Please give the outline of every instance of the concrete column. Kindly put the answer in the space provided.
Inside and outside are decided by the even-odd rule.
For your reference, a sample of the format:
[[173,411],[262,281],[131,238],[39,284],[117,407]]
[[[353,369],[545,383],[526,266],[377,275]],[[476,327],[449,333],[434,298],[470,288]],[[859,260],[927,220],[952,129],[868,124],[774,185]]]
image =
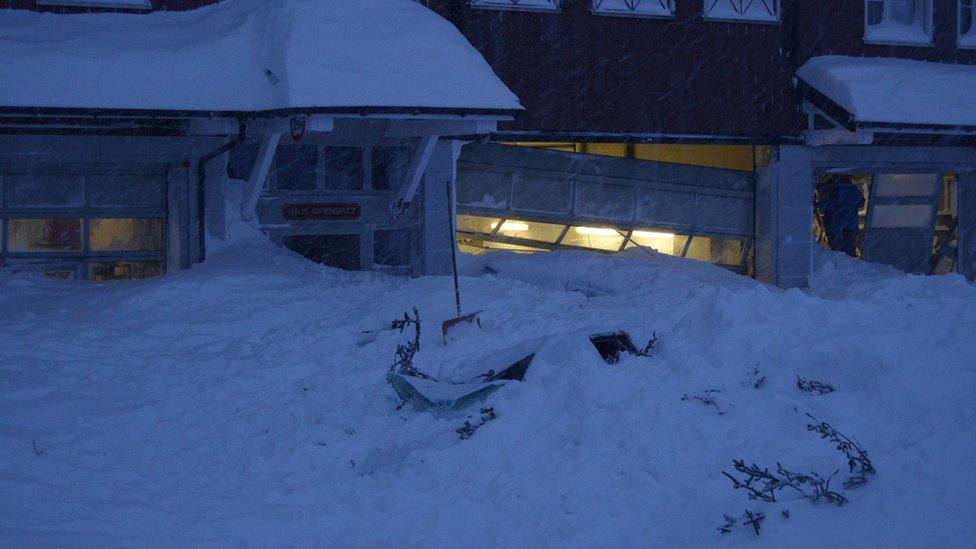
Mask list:
[[451,273],[451,253],[456,241],[449,222],[447,187],[448,182],[454,190],[456,183],[456,163],[460,153],[460,142],[453,140],[442,140],[437,143],[424,176],[422,192],[422,202],[418,223],[422,249],[421,258],[421,272],[425,275],[442,275]]
[[756,203],[756,275],[759,280],[784,288],[805,287],[812,269],[812,256],[814,243],[812,229],[814,187],[811,150],[806,146],[781,146],[769,165],[760,168],[757,174]]
[[[227,165],[229,154],[225,153],[210,160],[206,165],[205,186],[205,225],[209,235],[219,240],[227,240],[227,222],[226,199],[225,195],[227,182]],[[237,216],[237,211],[229,213]]]
[[958,261],[957,266],[958,272],[971,281],[976,280],[976,172],[959,172],[958,193]]

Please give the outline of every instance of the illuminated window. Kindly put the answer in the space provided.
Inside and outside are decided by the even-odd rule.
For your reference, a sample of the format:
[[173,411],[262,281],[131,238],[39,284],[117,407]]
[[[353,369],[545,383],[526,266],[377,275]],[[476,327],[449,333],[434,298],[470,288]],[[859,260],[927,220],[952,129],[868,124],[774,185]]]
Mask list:
[[126,261],[113,261],[111,262],[98,262],[89,264],[89,279],[95,281],[121,280],[132,279],[140,279],[154,277],[162,275],[162,262]]
[[527,10],[542,11],[558,11],[561,6],[562,0],[469,0],[470,5],[477,7],[501,9]]
[[122,218],[120,219],[91,219],[89,226],[89,248],[93,251],[162,251],[162,221],[158,219],[140,219]]
[[675,6],[674,0],[593,0],[593,6],[592,11],[599,14],[614,15],[655,16],[670,16],[674,14]]
[[460,232],[465,232],[489,235],[494,231],[501,219],[488,217],[465,215],[457,215],[457,230]]
[[778,22],[780,15],[780,0],[705,0],[704,7],[704,15],[705,19],[740,21],[773,22]]
[[82,250],[82,219],[9,219],[8,224],[8,236],[7,251],[18,253],[50,253],[78,251]]
[[628,244],[628,248],[638,246],[649,248],[668,255],[680,255],[684,244],[683,239],[672,233],[652,231],[648,230],[633,230]]
[[615,229],[611,228],[582,226],[573,226],[567,233],[561,242],[563,245],[588,248],[605,251],[619,251],[624,243],[625,234]]
[[973,20],[976,15],[976,0],[959,0],[959,9],[958,18],[959,22],[958,35],[958,45],[965,47],[976,47],[976,21]]
[[932,5],[931,0],[865,0],[865,40],[871,42],[913,44],[928,44],[932,42]]
[[[506,237],[523,239],[549,243],[556,243],[564,231],[565,227],[564,225],[522,221],[506,220],[502,224],[496,233]],[[497,222],[491,225],[492,230],[497,226]]]

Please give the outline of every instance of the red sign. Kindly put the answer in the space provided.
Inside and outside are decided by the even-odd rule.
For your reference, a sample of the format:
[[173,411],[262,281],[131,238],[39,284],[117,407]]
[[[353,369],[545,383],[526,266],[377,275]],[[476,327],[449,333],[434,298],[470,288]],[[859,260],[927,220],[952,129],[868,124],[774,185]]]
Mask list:
[[293,221],[304,220],[352,220],[360,218],[361,214],[361,205],[353,203],[304,203],[300,204],[285,204],[282,209],[282,215],[285,220]]

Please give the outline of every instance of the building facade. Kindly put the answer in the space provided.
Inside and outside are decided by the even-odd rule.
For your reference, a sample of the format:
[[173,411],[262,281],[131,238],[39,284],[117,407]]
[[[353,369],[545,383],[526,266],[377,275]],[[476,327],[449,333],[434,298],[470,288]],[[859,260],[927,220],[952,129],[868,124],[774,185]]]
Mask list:
[[[519,99],[524,110],[492,119],[490,143],[483,138],[489,127],[457,123],[436,131],[450,142],[412,134],[398,141],[377,128],[382,123],[361,121],[358,129],[324,133],[269,158],[267,182],[255,203],[255,216],[272,238],[314,259],[346,268],[370,268],[389,254],[373,243],[408,239],[382,222],[399,183],[386,182],[390,173],[415,171],[417,158],[443,158],[432,165],[457,183],[458,239],[464,251],[586,249],[612,253],[636,247],[713,262],[784,287],[805,286],[817,245],[832,245],[822,204],[825,185],[838,177],[858,187],[865,201],[858,215],[855,255],[918,273],[959,272],[971,278],[976,274],[976,87],[976,7],[972,0],[423,0],[419,2],[454,25]],[[0,0],[0,7],[54,12],[181,11],[216,3],[212,0]],[[253,169],[261,141],[252,135],[230,154],[230,176],[241,179]],[[436,272],[402,265],[390,271]],[[357,145],[349,141],[354,134],[372,136]],[[338,213],[320,216],[323,205]],[[358,220],[342,219],[358,210]]]

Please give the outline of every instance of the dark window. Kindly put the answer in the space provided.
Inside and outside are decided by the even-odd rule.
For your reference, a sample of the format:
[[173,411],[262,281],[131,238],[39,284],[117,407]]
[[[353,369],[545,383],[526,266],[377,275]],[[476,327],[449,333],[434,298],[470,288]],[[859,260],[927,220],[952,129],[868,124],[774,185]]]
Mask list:
[[83,205],[83,194],[82,175],[11,174],[4,177],[7,186],[8,198],[8,205],[12,207],[79,207]]
[[251,143],[241,145],[231,150],[229,154],[228,167],[228,175],[231,179],[248,180],[255,164],[259,148],[258,143]]
[[141,174],[119,174],[117,175],[102,175],[86,176],[85,181],[88,199],[91,206],[104,207],[147,207],[158,208],[163,206],[163,181],[161,176]]
[[277,189],[297,191],[302,190],[316,190],[316,179],[317,147],[312,145],[283,145],[278,147],[276,153],[274,175]]
[[405,266],[410,264],[410,254],[411,234],[410,229],[386,229],[373,231],[373,263],[378,265],[391,266]]
[[397,185],[397,180],[406,170],[406,165],[409,161],[409,150],[404,147],[374,147],[372,155],[372,189],[377,190],[393,190]]
[[283,243],[285,247],[315,262],[345,270],[360,270],[360,235],[295,235],[283,237]]
[[364,185],[363,158],[362,149],[357,147],[325,147],[323,157],[325,177],[325,190],[362,190]]

